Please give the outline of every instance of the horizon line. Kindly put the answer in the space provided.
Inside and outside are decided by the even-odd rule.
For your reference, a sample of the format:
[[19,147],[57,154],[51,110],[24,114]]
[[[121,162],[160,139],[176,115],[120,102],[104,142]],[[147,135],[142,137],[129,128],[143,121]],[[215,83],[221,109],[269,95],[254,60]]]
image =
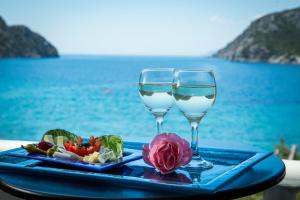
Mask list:
[[114,54],[92,53],[59,53],[59,56],[134,56],[139,57],[137,56],[146,57],[212,57],[214,53],[204,54],[120,54],[116,53]]

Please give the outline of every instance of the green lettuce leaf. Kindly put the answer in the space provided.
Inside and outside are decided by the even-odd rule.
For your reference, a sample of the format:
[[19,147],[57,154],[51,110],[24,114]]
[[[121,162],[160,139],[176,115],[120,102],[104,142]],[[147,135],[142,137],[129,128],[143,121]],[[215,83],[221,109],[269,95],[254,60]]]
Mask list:
[[99,137],[101,141],[101,145],[104,147],[111,149],[114,153],[116,157],[116,159],[122,158],[123,154],[123,141],[121,137],[116,135],[104,135]]

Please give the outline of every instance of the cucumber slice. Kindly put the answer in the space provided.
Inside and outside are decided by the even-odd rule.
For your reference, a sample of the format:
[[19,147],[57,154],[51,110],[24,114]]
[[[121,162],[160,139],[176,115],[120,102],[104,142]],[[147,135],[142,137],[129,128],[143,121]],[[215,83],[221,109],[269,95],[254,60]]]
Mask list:
[[44,137],[44,141],[47,142],[54,144],[55,144],[53,140],[53,139],[52,135],[45,135]]
[[78,136],[68,131],[61,129],[53,129],[55,130],[50,130],[45,133],[42,138],[42,141],[46,141],[51,135],[53,142],[53,143],[57,145],[58,137],[59,136],[63,137],[63,141],[62,144],[69,141],[74,141],[72,142],[77,143]]
[[57,143],[56,143],[58,147],[64,147],[64,136],[57,136]]

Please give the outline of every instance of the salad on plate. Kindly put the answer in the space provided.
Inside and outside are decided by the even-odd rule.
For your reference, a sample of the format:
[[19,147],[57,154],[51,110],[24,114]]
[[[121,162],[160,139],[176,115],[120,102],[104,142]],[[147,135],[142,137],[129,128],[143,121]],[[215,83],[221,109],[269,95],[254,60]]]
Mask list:
[[105,135],[97,137],[92,136],[85,142],[83,138],[63,129],[54,129],[46,132],[43,136],[41,141],[37,144],[29,144],[25,146],[22,146],[28,153],[33,154],[39,154],[54,158],[80,161],[88,163],[99,163],[101,164],[109,162],[114,162],[122,159],[123,155],[123,141],[121,137],[116,135]]

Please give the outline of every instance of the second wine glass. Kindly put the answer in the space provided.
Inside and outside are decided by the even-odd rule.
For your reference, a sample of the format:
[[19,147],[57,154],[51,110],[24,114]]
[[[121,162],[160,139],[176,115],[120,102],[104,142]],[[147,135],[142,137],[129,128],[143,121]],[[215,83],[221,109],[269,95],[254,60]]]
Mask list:
[[139,84],[139,93],[142,100],[148,110],[155,116],[157,127],[157,134],[160,134],[162,131],[162,126],[164,117],[169,110],[172,106],[174,102],[172,95],[172,88],[174,68],[153,68],[151,69],[145,69],[140,73]]
[[198,127],[199,123],[204,116],[212,105],[214,104],[216,95],[216,84],[213,72],[212,71],[198,70],[177,70],[175,73],[173,89],[173,94],[177,106],[190,123],[192,132],[191,148],[193,152],[193,158],[191,163],[187,165],[187,168],[193,169],[208,169],[214,166],[212,163],[203,159],[200,154],[198,148]]

